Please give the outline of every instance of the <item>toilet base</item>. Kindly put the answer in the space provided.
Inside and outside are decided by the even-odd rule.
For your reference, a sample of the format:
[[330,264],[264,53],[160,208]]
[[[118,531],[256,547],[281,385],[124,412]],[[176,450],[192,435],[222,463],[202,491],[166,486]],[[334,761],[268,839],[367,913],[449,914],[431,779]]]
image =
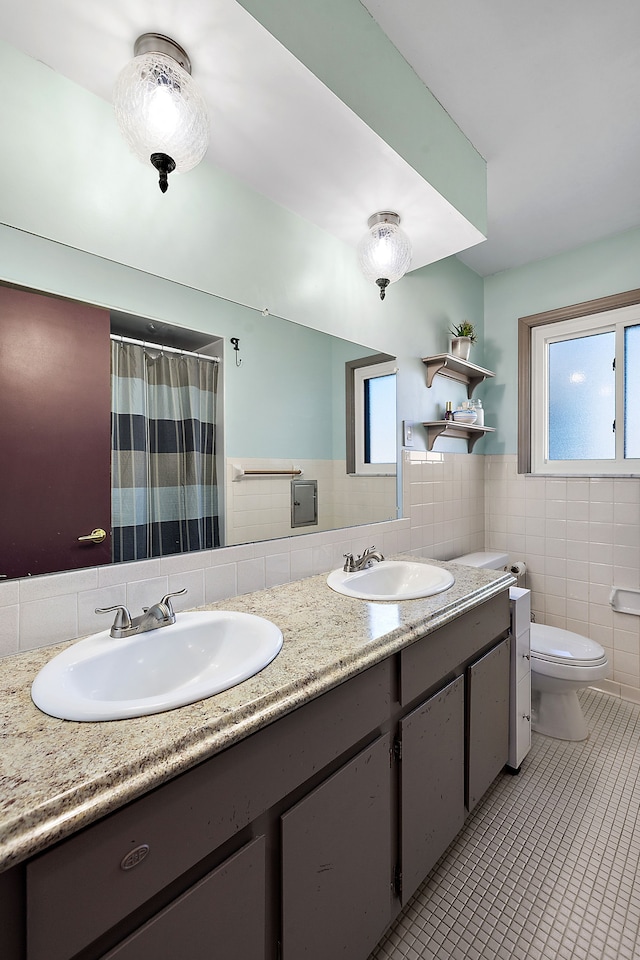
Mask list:
[[532,690],[532,730],[553,738],[571,741],[580,741],[587,738],[589,731],[575,689],[560,693],[553,693],[545,691]]

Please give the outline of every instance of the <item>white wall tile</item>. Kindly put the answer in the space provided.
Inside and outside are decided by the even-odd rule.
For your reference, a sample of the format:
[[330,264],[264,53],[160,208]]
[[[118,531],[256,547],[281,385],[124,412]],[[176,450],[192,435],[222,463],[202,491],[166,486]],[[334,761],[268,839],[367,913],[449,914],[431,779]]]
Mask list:
[[205,591],[204,587],[205,569],[194,569],[168,575],[168,593],[174,593],[184,588],[188,591],[185,595],[172,598],[173,609],[177,612],[201,606],[205,603]]
[[640,503],[634,502],[621,502],[614,504],[614,522],[620,524],[629,524],[640,525]]
[[98,585],[98,568],[87,568],[82,570],[50,575],[23,578],[18,581],[20,598],[20,602],[26,602],[72,594],[82,590],[95,589]]
[[240,561],[237,565],[237,588],[240,595],[261,590],[265,588],[265,562],[263,557],[255,559]]
[[614,480],[601,478],[591,478],[589,486],[590,492],[590,500],[610,503],[613,501],[614,493]]
[[203,569],[211,564],[211,559],[212,551],[204,550],[160,558],[160,574],[170,576],[185,572]]
[[142,612],[143,607],[149,607],[161,600],[168,591],[168,581],[167,577],[157,577],[146,580],[138,580],[127,583],[126,587],[127,601],[127,605],[133,618]]
[[290,561],[290,555],[288,551],[286,553],[270,554],[265,557],[265,586],[268,588],[288,582],[291,578]]
[[18,652],[19,648],[19,607],[17,603],[13,605],[4,605],[2,609],[2,614],[0,618],[0,657],[10,656]]
[[19,638],[19,650],[26,650],[67,640],[78,636],[77,595],[74,594],[22,603],[20,611]]
[[567,579],[566,584],[566,592],[567,598],[584,603],[588,601],[589,597],[589,583],[586,581]]
[[291,550],[291,575],[293,580],[306,578],[312,575],[313,569],[313,557],[312,548],[300,550]]
[[94,585],[101,588],[139,580],[147,580],[161,575],[162,571],[160,558],[151,560],[139,561],[111,565],[98,568],[98,583]]
[[237,569],[235,563],[214,565],[205,571],[205,603],[214,603],[238,595],[237,584]]
[[0,580],[0,607],[15,605],[19,603],[19,585],[20,581],[16,580]]
[[115,614],[96,614],[94,609],[110,607],[117,605],[126,605],[126,584],[121,584],[96,590],[82,591],[78,594],[78,625],[79,635],[83,636],[109,629],[114,619]]

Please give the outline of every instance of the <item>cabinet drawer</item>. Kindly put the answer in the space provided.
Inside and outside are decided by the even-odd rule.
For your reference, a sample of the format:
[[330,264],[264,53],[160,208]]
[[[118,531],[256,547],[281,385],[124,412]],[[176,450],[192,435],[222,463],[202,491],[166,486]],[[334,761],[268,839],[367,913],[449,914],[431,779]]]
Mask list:
[[490,599],[478,607],[403,650],[400,656],[400,701],[403,706],[442,683],[457,672],[460,665],[464,665],[509,629],[510,625],[509,593],[506,589],[502,594]]
[[221,865],[105,956],[104,960],[211,960],[213,943],[216,955],[229,960],[265,960],[265,838],[259,837]]
[[[27,867],[27,960],[67,960],[148,900],[283,797],[382,724],[389,713],[391,665],[386,660],[115,813],[31,861]],[[73,904],[73,924],[60,923],[68,915],[69,904]],[[122,864],[127,856],[136,864],[125,870]]]

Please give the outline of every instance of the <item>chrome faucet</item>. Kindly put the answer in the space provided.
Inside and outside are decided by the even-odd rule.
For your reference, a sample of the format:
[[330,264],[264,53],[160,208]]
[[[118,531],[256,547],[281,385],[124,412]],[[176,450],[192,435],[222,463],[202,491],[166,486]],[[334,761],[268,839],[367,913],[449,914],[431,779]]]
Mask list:
[[116,605],[106,608],[96,608],[95,613],[100,614],[116,611],[116,615],[110,631],[110,636],[117,639],[123,638],[167,626],[176,622],[176,616],[171,601],[172,597],[186,594],[188,590],[184,589],[168,594],[157,603],[147,608],[143,608],[143,612],[140,616],[132,618],[127,606]]
[[380,562],[384,560],[384,556],[373,546],[371,548],[367,548],[363,553],[354,560],[353,554],[345,554],[345,564],[342,571],[349,573],[362,570],[371,566],[374,561]]

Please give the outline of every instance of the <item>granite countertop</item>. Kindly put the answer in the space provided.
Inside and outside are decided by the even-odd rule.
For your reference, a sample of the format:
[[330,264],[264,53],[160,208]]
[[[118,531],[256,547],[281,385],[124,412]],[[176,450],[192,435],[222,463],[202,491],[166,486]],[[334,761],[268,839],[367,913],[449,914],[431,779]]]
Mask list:
[[61,721],[41,713],[30,700],[30,684],[41,667],[69,644],[58,644],[0,660],[0,872],[42,850],[254,732],[509,587],[515,582],[511,574],[434,561],[427,561],[452,570],[457,580],[452,588],[431,598],[397,603],[371,603],[338,595],[326,586],[326,574],[200,608],[233,610],[264,616],[279,626],[284,636],[283,649],[273,662],[258,674],[226,692],[185,707],[142,718],[97,723]]

